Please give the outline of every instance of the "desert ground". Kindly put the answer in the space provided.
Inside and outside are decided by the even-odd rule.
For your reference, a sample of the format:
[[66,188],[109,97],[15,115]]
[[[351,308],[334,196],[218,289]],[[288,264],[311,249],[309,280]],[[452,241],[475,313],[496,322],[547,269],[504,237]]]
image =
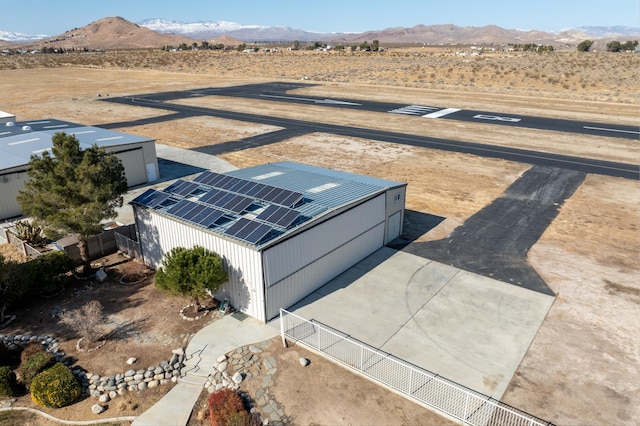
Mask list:
[[[381,54],[314,52],[295,52],[244,54],[236,52],[109,52],[98,54],[0,56],[0,109],[17,115],[19,121],[54,118],[96,126],[162,115],[162,111],[100,102],[105,97],[275,81],[302,81],[313,85],[294,93],[348,99],[369,99],[629,125],[639,125],[640,54],[558,52],[551,54],[488,53],[477,57],[456,55],[456,48],[394,49]],[[588,174],[579,189],[563,204],[556,219],[529,252],[528,260],[556,294],[556,300],[511,382],[502,401],[557,424],[636,424],[640,422],[640,181]],[[419,241],[439,240],[496,198],[530,166],[526,164],[319,133],[314,133],[258,148],[221,155],[238,168],[286,159],[409,183],[406,209],[446,218],[440,225],[419,237]],[[490,124],[462,123],[385,114],[222,97],[202,97],[180,102],[201,106],[498,145],[635,164],[640,164],[640,146],[637,140],[522,129],[516,130]],[[157,142],[186,149],[232,141],[278,129],[267,126],[209,117],[196,117],[117,129],[154,138]],[[286,389],[280,393],[285,410],[298,406]],[[335,417],[320,418],[314,423],[329,424]]]

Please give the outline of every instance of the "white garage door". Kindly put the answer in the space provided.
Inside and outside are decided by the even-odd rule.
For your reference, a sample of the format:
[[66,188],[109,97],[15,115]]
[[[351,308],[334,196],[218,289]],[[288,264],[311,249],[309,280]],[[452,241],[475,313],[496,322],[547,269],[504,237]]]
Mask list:
[[122,162],[125,169],[127,184],[130,187],[142,184],[147,182],[147,176],[142,147],[136,149],[128,151],[116,153],[116,155]]

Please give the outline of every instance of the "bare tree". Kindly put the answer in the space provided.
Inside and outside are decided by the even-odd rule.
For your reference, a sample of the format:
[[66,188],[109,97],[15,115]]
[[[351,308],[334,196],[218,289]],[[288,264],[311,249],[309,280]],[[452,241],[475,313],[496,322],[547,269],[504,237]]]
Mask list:
[[104,321],[103,306],[97,301],[93,300],[88,302],[80,308],[65,312],[60,315],[60,322],[75,332],[84,340],[89,344],[94,343],[103,336],[102,325]]

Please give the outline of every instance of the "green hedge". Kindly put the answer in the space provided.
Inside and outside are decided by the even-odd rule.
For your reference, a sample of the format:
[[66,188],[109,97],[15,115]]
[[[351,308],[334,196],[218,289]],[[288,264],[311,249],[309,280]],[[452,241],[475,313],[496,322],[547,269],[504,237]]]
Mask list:
[[19,396],[20,392],[20,387],[18,384],[15,374],[9,366],[2,366],[0,369],[0,397],[10,397]]
[[34,378],[41,372],[49,368],[55,364],[55,357],[50,353],[44,350],[40,344],[36,343],[29,343],[24,349],[21,355],[20,373],[21,379],[27,389],[29,389]]
[[31,384],[31,396],[33,401],[40,406],[52,408],[59,408],[70,404],[80,397],[81,393],[81,387],[78,381],[73,375],[70,369],[61,363],[57,363],[52,367],[43,371],[34,378]]

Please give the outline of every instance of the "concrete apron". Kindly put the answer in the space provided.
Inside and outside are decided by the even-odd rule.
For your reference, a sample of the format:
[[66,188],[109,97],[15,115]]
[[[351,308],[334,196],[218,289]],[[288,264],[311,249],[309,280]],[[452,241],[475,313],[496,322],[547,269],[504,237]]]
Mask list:
[[382,248],[301,301],[288,310],[306,319],[314,319],[399,358],[499,400],[502,396],[554,301],[553,297],[464,271],[420,257],[388,248]]

